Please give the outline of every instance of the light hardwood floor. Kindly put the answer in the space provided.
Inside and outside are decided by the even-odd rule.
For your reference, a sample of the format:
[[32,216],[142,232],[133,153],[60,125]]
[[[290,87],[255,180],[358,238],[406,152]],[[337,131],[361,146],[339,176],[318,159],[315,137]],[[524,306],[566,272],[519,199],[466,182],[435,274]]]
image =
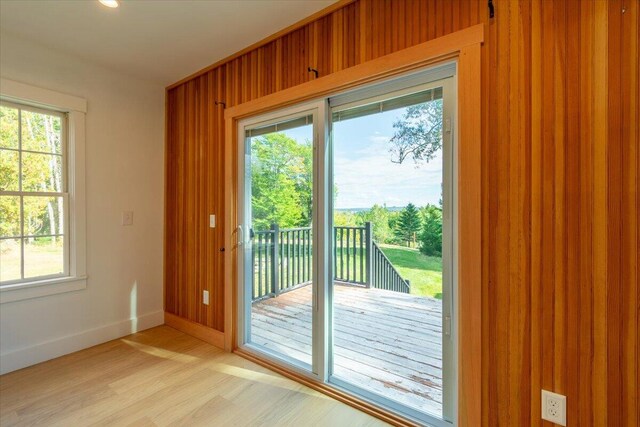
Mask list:
[[166,326],[161,326],[5,375],[0,377],[0,425],[49,425],[72,426],[97,425],[148,426],[152,425],[261,426],[385,426],[383,422],[233,354],[226,353],[208,344]]

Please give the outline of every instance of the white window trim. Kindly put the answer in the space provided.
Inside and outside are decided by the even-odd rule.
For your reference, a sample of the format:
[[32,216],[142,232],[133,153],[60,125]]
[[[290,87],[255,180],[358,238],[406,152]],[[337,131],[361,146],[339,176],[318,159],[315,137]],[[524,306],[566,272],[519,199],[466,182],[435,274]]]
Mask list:
[[88,104],[85,99],[22,83],[0,77],[0,99],[59,111],[67,114],[68,137],[67,142],[67,189],[69,196],[69,218],[68,229],[69,249],[69,276],[48,279],[37,279],[0,287],[0,304],[85,289],[87,285],[86,266],[86,216],[85,173],[85,118]]

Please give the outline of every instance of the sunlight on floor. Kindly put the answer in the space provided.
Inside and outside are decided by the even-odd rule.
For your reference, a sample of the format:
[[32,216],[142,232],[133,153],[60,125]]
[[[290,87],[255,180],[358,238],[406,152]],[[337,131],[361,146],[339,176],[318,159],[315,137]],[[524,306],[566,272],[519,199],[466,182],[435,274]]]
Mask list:
[[155,357],[166,359],[170,359],[178,362],[185,363],[189,363],[201,360],[198,357],[176,352],[157,347],[147,345],[137,342],[125,339],[122,339],[121,341],[137,350]]
[[258,372],[254,370],[231,365],[223,363],[217,363],[210,368],[215,371],[236,377],[264,384],[298,392],[317,397],[329,398],[325,396],[290,380],[276,374]]

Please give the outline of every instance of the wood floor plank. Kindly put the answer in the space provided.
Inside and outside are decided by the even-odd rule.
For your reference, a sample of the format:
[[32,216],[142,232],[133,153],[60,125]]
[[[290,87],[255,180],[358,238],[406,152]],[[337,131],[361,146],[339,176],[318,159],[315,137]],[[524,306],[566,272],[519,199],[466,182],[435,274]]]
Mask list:
[[166,326],[161,326],[21,370],[0,376],[0,426],[40,425],[55,426],[166,426],[175,425],[204,426],[298,426],[303,425],[365,427],[387,425],[381,421],[233,354],[225,353],[210,345]]

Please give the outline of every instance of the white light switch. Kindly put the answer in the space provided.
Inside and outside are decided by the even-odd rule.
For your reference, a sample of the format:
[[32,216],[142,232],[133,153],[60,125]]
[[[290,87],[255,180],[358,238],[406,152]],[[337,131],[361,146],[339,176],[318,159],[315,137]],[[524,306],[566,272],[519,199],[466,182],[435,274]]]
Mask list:
[[216,218],[214,214],[213,214],[209,216],[209,222],[210,228],[215,228],[216,226]]
[[209,305],[209,292],[207,290],[203,290],[203,304],[208,305]]
[[133,225],[133,211],[123,211],[122,216],[122,225],[124,226],[128,226]]

